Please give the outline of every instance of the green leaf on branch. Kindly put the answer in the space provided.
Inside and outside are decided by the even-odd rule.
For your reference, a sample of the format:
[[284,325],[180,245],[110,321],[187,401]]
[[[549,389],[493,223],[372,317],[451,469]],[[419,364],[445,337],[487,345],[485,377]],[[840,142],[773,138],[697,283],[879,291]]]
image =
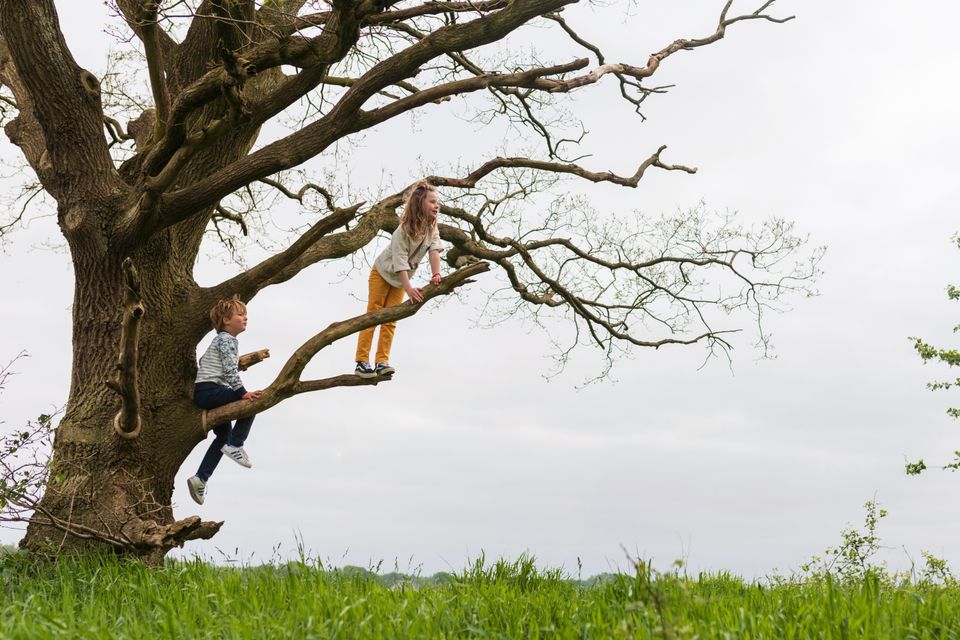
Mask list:
[[918,475],[928,468],[922,458],[916,462],[910,463],[908,462],[905,466],[905,470],[907,475]]

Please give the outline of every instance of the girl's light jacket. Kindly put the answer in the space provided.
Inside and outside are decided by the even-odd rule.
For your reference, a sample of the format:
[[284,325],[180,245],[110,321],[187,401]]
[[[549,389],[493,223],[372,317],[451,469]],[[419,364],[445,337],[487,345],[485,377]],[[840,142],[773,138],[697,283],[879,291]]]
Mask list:
[[375,261],[374,267],[385,281],[393,287],[402,288],[402,283],[397,272],[408,271],[408,277],[412,278],[424,256],[431,250],[442,251],[437,224],[431,228],[421,239],[414,239],[408,236],[402,226],[398,226],[391,238],[389,245],[380,254]]

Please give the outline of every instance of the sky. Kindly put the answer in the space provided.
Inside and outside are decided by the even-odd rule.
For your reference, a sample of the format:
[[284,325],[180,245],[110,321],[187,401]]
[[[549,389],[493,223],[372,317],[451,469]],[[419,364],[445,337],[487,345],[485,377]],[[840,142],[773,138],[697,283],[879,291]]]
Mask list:
[[[596,209],[614,215],[671,213],[704,202],[709,209],[737,211],[746,224],[776,215],[793,221],[813,246],[827,245],[818,297],[792,300],[790,311],[767,318],[777,357],[767,360],[740,338],[731,360],[705,360],[699,346],[634,351],[617,363],[609,380],[582,386],[602,369],[598,353],[581,348],[561,374],[549,378],[552,335],[564,335],[563,324],[540,328],[514,320],[486,327],[476,319],[496,275],[400,324],[392,357],[399,373],[390,384],[301,395],[257,417],[247,446],[254,469],[223,463],[211,481],[206,505],[192,504],[184,485],[206,448],[200,444],[176,477],[175,515],[227,521],[218,536],[173,554],[253,563],[296,555],[297,544],[323,561],[428,573],[461,569],[473,558],[533,554],[541,565],[589,575],[625,567],[628,552],[664,567],[681,558],[691,570],[727,570],[752,578],[790,570],[839,541],[842,527],[863,524],[863,503],[874,498],[890,513],[881,523],[882,560],[905,569],[926,550],[959,566],[957,476],[937,469],[912,478],[902,472],[907,459],[946,464],[957,447],[957,423],[944,413],[957,397],[925,390],[925,384],[950,372],[920,363],[907,336],[921,336],[936,344],[955,346],[956,304],[946,300],[945,285],[957,282],[960,253],[949,238],[958,231],[960,90],[949,79],[960,63],[951,28],[960,18],[960,5],[942,0],[915,5],[884,1],[779,0],[772,13],[798,17],[785,25],[756,22],[734,25],[721,43],[668,58],[655,80],[676,87],[647,101],[644,123],[632,116],[611,81],[573,94],[573,105],[588,131],[585,165],[630,174],[648,153],[666,143],[665,161],[697,166],[698,174],[650,172],[635,191],[600,185],[584,190]],[[12,429],[65,400],[69,385],[71,279],[69,257],[57,245],[56,221],[40,214],[0,249],[4,312],[0,363],[25,350],[2,397],[1,429]],[[401,187],[418,177],[418,163],[477,165],[495,151],[503,132],[465,121],[451,104],[359,138],[335,170],[342,184]],[[268,385],[291,350],[330,322],[361,312],[367,272],[336,265],[311,268],[286,286],[271,288],[253,300],[241,350],[269,347],[274,357],[243,374],[247,389]],[[610,59],[640,63],[674,38],[712,32],[722,1],[689,0],[577,7],[567,13],[586,38],[604,42]],[[67,39],[81,66],[102,74],[109,38],[102,33],[102,4],[57,2]],[[353,340],[344,340],[321,353],[307,371],[310,376],[334,375],[352,368]],[[214,283],[236,270],[212,249],[197,271],[201,283]],[[528,32],[524,46],[553,46],[544,29]],[[0,153],[9,163],[17,150],[4,140]],[[0,543],[15,543],[20,532],[4,529]],[[756,8],[739,0],[733,10]]]

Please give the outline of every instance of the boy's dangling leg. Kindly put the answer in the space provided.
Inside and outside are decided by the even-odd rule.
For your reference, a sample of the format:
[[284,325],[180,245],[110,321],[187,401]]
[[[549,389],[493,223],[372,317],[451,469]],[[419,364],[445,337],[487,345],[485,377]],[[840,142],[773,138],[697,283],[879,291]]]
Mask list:
[[222,448],[228,441],[230,437],[231,423],[227,422],[213,427],[215,437],[203,458],[196,474],[204,482],[208,481],[210,477],[216,468],[222,456]]
[[249,416],[247,417],[238,419],[234,425],[228,443],[229,444],[235,447],[242,447],[249,434],[252,425],[254,421],[255,416]]
[[[187,482],[191,498],[199,504],[203,504],[207,491],[206,484],[217,466],[223,454],[221,449],[229,442],[232,425],[229,421],[212,427],[215,437],[204,456],[196,475],[189,478]],[[222,406],[236,400],[236,393],[230,389],[211,382],[205,382],[195,385],[194,396],[194,403],[202,409],[209,410]]]
[[248,436],[251,427],[254,420],[254,416],[237,419],[234,427],[231,432],[229,442],[222,447],[221,452],[232,460],[247,468],[251,468],[252,466],[249,456],[243,448],[243,444]]

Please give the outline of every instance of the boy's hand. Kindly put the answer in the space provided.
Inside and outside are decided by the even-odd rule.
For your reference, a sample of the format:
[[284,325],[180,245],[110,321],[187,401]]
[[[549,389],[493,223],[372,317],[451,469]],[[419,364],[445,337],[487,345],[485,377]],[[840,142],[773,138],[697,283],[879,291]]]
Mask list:
[[437,284],[441,283],[442,277],[440,273],[434,273],[431,278],[430,281],[431,284]]
[[418,303],[423,301],[422,289],[418,288],[411,287],[406,289],[406,293],[411,301]]
[[248,391],[243,395],[243,399],[248,400],[252,400],[260,398],[262,394],[262,391],[258,390],[256,391]]

